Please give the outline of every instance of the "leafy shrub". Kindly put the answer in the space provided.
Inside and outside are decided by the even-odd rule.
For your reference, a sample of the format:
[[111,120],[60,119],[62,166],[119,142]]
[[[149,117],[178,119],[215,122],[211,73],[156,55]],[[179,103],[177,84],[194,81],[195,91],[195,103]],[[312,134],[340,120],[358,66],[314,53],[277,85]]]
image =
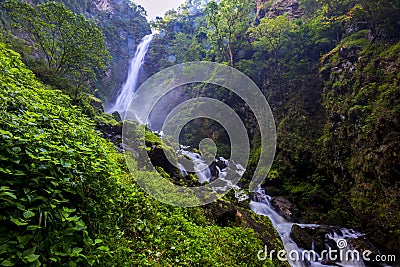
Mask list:
[[[256,256],[258,251],[264,247],[252,229],[221,227],[213,225],[206,219],[201,208],[184,209],[165,205],[149,197],[131,180],[122,157],[109,142],[101,138],[94,128],[94,123],[73,106],[69,97],[38,82],[31,71],[27,70],[20,60],[19,55],[0,44],[0,79],[1,83],[0,98],[0,174],[2,178],[0,186],[0,266],[173,266],[177,265],[242,266],[255,266],[260,264]],[[134,174],[152,177],[151,173],[140,172]],[[265,266],[274,266],[269,262],[264,262]]]

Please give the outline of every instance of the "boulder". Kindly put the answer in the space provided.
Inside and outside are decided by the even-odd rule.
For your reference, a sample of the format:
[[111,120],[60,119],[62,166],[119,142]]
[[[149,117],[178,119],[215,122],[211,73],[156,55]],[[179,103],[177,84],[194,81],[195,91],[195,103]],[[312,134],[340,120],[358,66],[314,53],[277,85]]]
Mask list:
[[[336,228],[327,226],[309,227],[303,227],[297,224],[293,224],[291,231],[290,236],[293,240],[298,246],[307,250],[313,250],[319,254],[324,250],[327,249],[327,245],[331,246],[325,242],[329,241],[326,239],[326,235],[332,233],[337,230]],[[334,245],[336,246],[336,242]]]
[[290,221],[297,221],[294,215],[293,210],[293,206],[290,201],[283,197],[279,196],[280,197],[273,197],[270,202],[272,206],[281,216]]
[[[165,153],[173,153],[173,152],[163,149],[162,145],[153,145],[148,152],[148,155],[150,159],[153,166],[161,167],[165,172],[169,174],[173,177],[179,177],[181,176],[180,171],[177,167],[173,166],[178,164],[174,161],[174,165],[170,163]],[[174,155],[170,155],[169,159],[170,158],[175,158]]]
[[380,254],[379,250],[364,237],[360,237],[360,238],[348,240],[348,243],[351,247],[359,252],[361,256],[363,255],[364,251],[368,250],[372,253],[366,256],[372,261],[365,261],[366,266],[371,267],[377,267],[381,266],[378,262],[374,262],[373,259],[375,259]]

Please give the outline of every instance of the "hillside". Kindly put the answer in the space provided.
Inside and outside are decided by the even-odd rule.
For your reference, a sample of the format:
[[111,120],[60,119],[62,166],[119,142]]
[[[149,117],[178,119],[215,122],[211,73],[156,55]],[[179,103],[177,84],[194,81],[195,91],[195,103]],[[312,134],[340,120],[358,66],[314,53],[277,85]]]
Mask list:
[[[147,196],[132,180],[126,169],[123,156],[118,153],[110,142],[100,137],[100,133],[96,131],[94,121],[82,114],[79,108],[72,105],[69,97],[54,89],[42,84],[22,63],[18,54],[0,44],[1,79],[1,134],[0,145],[2,153],[0,163],[1,181],[0,266],[63,266],[66,262],[70,266],[167,266],[177,264],[188,265],[204,264],[213,265],[241,266],[244,262],[257,264],[257,259],[254,254],[262,245],[260,237],[249,227],[223,227],[216,224],[199,208],[186,209],[165,205]],[[258,220],[258,225],[271,232],[269,240],[278,249],[281,245],[275,236],[274,231],[267,220]],[[273,266],[267,261],[264,266]]]
[[[0,119],[0,266],[282,266],[302,267],[333,266],[398,266],[400,258],[400,153],[399,149],[400,137],[400,4],[398,0],[279,0],[224,0],[218,1],[188,0],[177,10],[170,10],[163,17],[149,23],[145,18],[145,9],[128,0],[28,1],[0,0]],[[185,209],[186,191],[196,187],[208,189],[195,196],[195,205],[222,192],[224,196],[206,205]],[[342,252],[370,253],[371,259],[352,260],[334,259],[323,252],[332,249]],[[283,248],[288,252],[315,251],[322,258],[282,261]],[[131,109],[112,113],[116,99],[126,97]],[[261,172],[262,178],[256,190],[248,189]],[[245,137],[239,147],[233,141],[236,133]],[[238,79],[243,73],[250,85]],[[171,85],[177,85],[154,102]],[[206,99],[213,105],[204,109]],[[167,118],[169,127],[161,128]],[[237,86],[235,91],[223,85]],[[225,108],[222,112],[218,109],[221,102]],[[163,202],[182,204],[177,207]],[[189,77],[193,82],[183,83]]]

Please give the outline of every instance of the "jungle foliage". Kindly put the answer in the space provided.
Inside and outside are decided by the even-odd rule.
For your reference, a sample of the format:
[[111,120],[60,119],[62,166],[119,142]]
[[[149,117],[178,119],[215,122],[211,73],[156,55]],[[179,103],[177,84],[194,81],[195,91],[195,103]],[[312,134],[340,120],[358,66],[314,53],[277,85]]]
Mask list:
[[[184,265],[241,266],[245,263],[258,264],[258,259],[253,254],[263,247],[261,241],[253,229],[237,227],[222,227],[211,222],[200,208],[185,209],[166,205],[148,197],[134,182],[125,166],[123,155],[118,153],[110,142],[100,137],[100,133],[94,129],[94,121],[81,113],[80,109],[71,104],[71,99],[61,92],[39,82],[20,60],[20,55],[0,43],[0,77],[1,83],[0,126],[0,172],[1,176],[0,199],[0,266],[161,266]],[[152,173],[138,172],[132,174],[152,176]],[[275,266],[267,261],[264,266]]]
[[[400,55],[398,49],[400,37],[399,1],[348,0],[344,1],[307,0],[297,1],[256,1],[224,0],[198,4],[194,1],[187,1],[180,11],[171,11],[153,24],[162,33],[154,42],[149,57],[150,73],[177,63],[199,60],[211,60],[235,67],[245,73],[255,81],[268,100],[274,113],[278,129],[278,145],[274,165],[264,186],[276,187],[279,194],[284,195],[297,205],[299,219],[303,221],[350,226],[366,233],[373,242],[382,248],[395,253],[399,250],[398,213],[399,208],[398,179],[400,170],[398,149],[400,128],[398,124],[399,64]],[[224,101],[234,109],[245,123],[252,141],[252,154],[247,172],[249,178],[258,160],[260,142],[255,119],[241,100],[224,89],[201,85],[186,87],[186,93],[192,96],[205,95]],[[189,139],[196,140],[201,136],[211,137],[221,130],[207,121],[203,121],[186,130]],[[191,12],[200,6],[204,7],[204,12]],[[176,61],[169,61],[171,54]]]

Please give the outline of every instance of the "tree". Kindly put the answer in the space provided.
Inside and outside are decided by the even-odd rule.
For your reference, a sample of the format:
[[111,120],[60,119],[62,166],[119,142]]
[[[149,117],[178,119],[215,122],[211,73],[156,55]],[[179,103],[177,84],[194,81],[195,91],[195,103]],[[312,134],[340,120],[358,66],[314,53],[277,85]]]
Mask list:
[[102,33],[93,21],[89,21],[82,15],[77,15],[67,8],[64,4],[55,2],[48,2],[33,6],[25,2],[13,1],[4,3],[9,15],[20,29],[21,36],[32,45],[35,50],[35,55],[39,60],[44,60],[51,75],[69,80],[74,86],[74,96],[76,101],[83,87],[87,88],[92,86],[100,74],[104,73],[109,59],[109,53],[106,47]]
[[282,82],[282,71],[280,62],[280,58],[281,50],[287,41],[290,35],[295,29],[295,25],[286,15],[282,15],[274,18],[265,17],[261,19],[260,24],[254,27],[249,30],[250,34],[253,39],[253,45],[256,49],[269,52],[274,62],[273,65],[274,75],[276,80],[278,84],[278,91],[281,99],[281,103],[283,114],[285,113],[284,98]]
[[205,14],[208,25],[208,30],[207,34],[215,51],[219,51],[219,57],[220,61],[224,61],[228,59],[231,66],[234,67],[235,58],[235,54],[248,43],[246,43],[247,30],[255,20],[255,14],[256,5],[253,1],[241,0],[222,0],[219,4],[214,1],[208,3],[205,9]]
[[360,7],[356,10],[360,12],[358,13],[360,22],[365,23],[368,27],[370,31],[373,38],[372,41],[374,41],[379,38],[395,39],[399,37],[399,31],[398,31],[400,22],[399,18],[400,8],[400,1],[396,0],[358,0]]

